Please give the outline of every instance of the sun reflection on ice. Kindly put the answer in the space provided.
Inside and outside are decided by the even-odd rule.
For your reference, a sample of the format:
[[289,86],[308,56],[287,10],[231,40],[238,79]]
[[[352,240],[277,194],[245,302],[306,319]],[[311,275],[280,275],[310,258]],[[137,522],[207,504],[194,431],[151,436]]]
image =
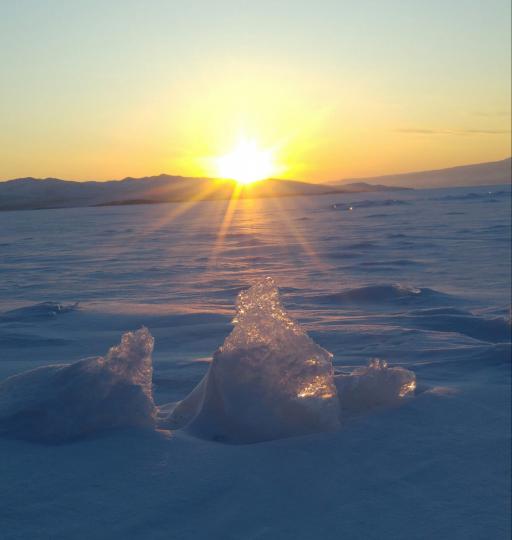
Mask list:
[[416,381],[414,380],[410,382],[402,386],[402,387],[399,392],[399,397],[404,397],[408,395],[409,394],[414,392],[416,388]]
[[335,396],[333,389],[332,383],[330,379],[322,376],[314,376],[310,381],[301,388],[297,394],[297,398],[312,398],[329,399]]

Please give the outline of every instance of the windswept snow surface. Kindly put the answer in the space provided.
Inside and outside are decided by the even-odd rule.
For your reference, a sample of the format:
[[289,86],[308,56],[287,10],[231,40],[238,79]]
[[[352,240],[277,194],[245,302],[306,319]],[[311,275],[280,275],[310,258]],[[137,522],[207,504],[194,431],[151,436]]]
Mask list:
[[[390,193],[244,201],[232,212],[230,225],[219,235],[228,203],[204,202],[192,207],[168,205],[0,213],[0,382],[5,390],[2,410],[24,415],[25,425],[4,414],[4,430],[36,425],[45,435],[45,427],[74,418],[57,446],[54,428],[44,443],[0,436],[0,529],[2,538],[103,539],[155,538],[282,539],[508,539],[510,535],[510,186],[396,192],[390,205]],[[218,429],[206,433],[201,422],[179,430],[140,430],[131,413],[144,403],[144,426],[155,422],[156,407],[174,402],[194,403],[186,426],[203,410],[208,420],[219,420],[200,382],[220,373],[225,387],[215,387],[214,397],[240,404],[229,360],[242,351],[248,323],[232,324],[236,295],[265,276],[273,276],[283,295],[280,303],[300,335],[289,335],[284,327],[275,343],[289,342],[302,352],[314,350],[327,369],[332,357],[334,389],[340,403],[340,429],[308,429],[309,434],[247,444],[218,444]],[[146,326],[154,337],[152,397],[148,385],[148,370],[108,370],[106,353],[121,334]],[[411,383],[410,372],[416,375],[415,397],[393,408],[394,396]],[[233,411],[236,419],[251,413],[251,398],[260,386],[247,384],[242,409]],[[249,442],[241,431],[220,430],[226,442]],[[114,387],[138,396],[135,401],[115,398]],[[172,404],[160,409],[156,421],[172,418]],[[95,408],[104,389],[113,407]],[[261,361],[250,347],[242,367]],[[264,403],[266,414],[275,409],[273,397]],[[56,381],[59,376],[69,383],[70,394]],[[45,413],[45,422],[36,421],[37,411]],[[30,410],[27,393],[38,408]],[[64,363],[70,367],[44,367]]]

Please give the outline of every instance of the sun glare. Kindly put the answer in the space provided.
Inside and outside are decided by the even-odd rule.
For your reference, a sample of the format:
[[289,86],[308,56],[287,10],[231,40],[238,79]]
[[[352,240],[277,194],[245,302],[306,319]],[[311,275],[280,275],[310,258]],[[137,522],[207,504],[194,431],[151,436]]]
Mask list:
[[236,180],[240,185],[245,185],[268,178],[275,174],[277,170],[275,163],[274,150],[260,149],[254,140],[241,139],[231,152],[216,159],[217,175],[222,178]]

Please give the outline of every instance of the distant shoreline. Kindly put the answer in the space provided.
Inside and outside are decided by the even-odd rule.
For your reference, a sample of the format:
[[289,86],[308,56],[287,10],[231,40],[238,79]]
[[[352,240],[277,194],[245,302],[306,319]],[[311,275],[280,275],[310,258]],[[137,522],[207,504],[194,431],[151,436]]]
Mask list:
[[[60,205],[38,206],[0,207],[0,212],[19,211],[48,210],[80,208],[93,208],[148,205],[188,203],[193,201],[198,203],[202,202],[221,201],[229,201],[230,197],[219,196],[217,197],[210,197],[193,200],[195,199],[191,197],[162,200],[140,199],[131,199],[116,201],[110,201],[93,204],[78,204]],[[314,196],[321,196],[331,194],[348,195],[362,193],[368,193],[368,191],[350,191],[339,189],[333,189],[323,192],[318,192],[313,194],[305,193],[264,194],[255,196],[241,196],[240,200],[279,198]],[[389,191],[403,191],[413,188],[393,188]]]
[[118,206],[126,206],[147,204],[184,203],[214,200],[229,200],[235,197],[242,199],[256,199],[335,194],[393,191],[406,189],[379,185],[359,184],[340,186],[307,183],[289,180],[270,179],[240,187],[234,180],[218,180],[175,177],[166,174],[155,177],[136,179],[131,178],[119,181],[81,183],[57,179],[41,179],[27,178],[14,180],[0,184],[0,211],[35,210],[63,208]]

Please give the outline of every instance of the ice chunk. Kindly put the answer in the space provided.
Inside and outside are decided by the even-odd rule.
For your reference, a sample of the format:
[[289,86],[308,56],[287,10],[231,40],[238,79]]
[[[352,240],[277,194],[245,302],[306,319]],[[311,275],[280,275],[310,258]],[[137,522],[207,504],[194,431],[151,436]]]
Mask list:
[[343,413],[362,413],[378,407],[395,405],[401,402],[404,398],[412,396],[416,387],[416,378],[413,372],[400,367],[388,367],[387,362],[374,358],[367,367],[357,369],[346,375],[341,374],[334,377]]
[[69,365],[46,366],[13,376],[0,383],[0,434],[31,440],[53,443],[63,442],[83,437],[96,432],[118,427],[154,427],[156,411],[151,390],[153,337],[145,327],[137,331],[124,333],[120,344],[111,348],[105,357],[88,358]]
[[170,427],[186,426],[187,430],[201,437],[229,442],[246,443],[335,429],[339,424],[339,403],[333,378],[332,355],[312,341],[306,333],[286,312],[280,301],[278,290],[271,278],[265,278],[239,294],[234,329],[214,355],[208,373],[191,395],[176,406],[165,424]]

